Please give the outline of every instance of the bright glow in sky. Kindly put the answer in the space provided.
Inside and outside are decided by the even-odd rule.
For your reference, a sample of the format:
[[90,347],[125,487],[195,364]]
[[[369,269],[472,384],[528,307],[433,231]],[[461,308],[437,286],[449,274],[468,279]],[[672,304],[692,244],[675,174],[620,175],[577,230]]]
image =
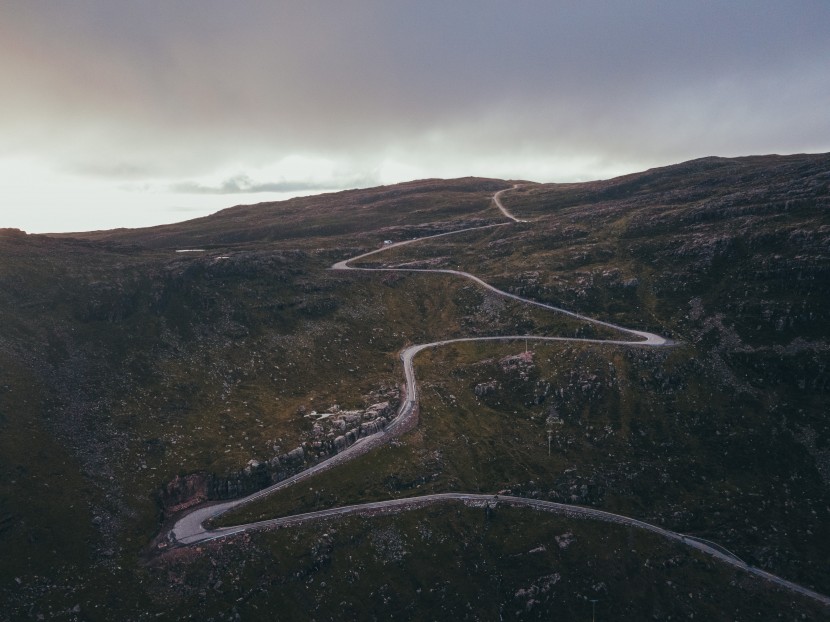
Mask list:
[[13,0],[0,7],[0,83],[7,85],[0,100],[0,224],[36,233],[153,225],[198,217],[228,206],[353,187],[365,187],[427,177],[481,176],[552,181],[597,179],[703,156],[830,151],[830,6],[823,0],[802,1],[738,0],[721,4],[528,0],[520,4],[491,0],[434,0],[277,3],[253,0],[231,4],[218,0],[147,1],[91,0],[57,3],[34,0]]

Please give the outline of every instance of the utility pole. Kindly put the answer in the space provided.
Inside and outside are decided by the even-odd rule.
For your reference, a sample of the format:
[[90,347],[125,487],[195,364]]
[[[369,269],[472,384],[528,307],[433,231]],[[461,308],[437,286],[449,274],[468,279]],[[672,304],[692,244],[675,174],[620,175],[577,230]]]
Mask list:
[[592,604],[592,622],[595,622],[595,605],[597,601],[598,603],[598,599],[589,599]]

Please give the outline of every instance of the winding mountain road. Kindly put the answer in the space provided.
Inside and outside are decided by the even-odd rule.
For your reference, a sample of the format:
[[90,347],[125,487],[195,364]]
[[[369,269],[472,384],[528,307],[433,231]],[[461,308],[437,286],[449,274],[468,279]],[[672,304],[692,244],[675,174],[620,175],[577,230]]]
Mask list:
[[205,527],[204,523],[234,509],[239,508],[350,460],[388,442],[417,424],[418,404],[418,389],[413,360],[416,355],[424,350],[463,342],[508,341],[522,340],[556,342],[576,342],[633,347],[664,347],[674,345],[673,341],[649,332],[634,330],[502,291],[471,274],[462,271],[445,269],[385,268],[355,267],[351,263],[388,250],[417,242],[468,232],[528,222],[514,216],[501,202],[501,197],[509,188],[494,193],[493,203],[510,222],[461,229],[391,244],[333,264],[331,270],[448,274],[467,279],[497,295],[612,329],[637,338],[633,340],[554,337],[523,335],[457,338],[412,345],[404,349],[401,354],[405,377],[405,396],[394,419],[381,432],[361,438],[344,450],[328,459],[271,486],[245,497],[194,509],[177,520],[168,535],[169,540],[175,545],[191,545],[252,530],[292,526],[307,522],[351,515],[373,515],[414,509],[437,503],[460,502],[470,506],[501,505],[529,508],[575,518],[615,523],[648,531],[706,553],[729,565],[761,578],[777,586],[804,595],[830,607],[830,598],[804,587],[749,565],[716,543],[678,533],[632,518],[586,507],[527,498],[466,493],[442,493],[345,506],[251,523],[211,529]]
[[494,194],[492,201],[505,217],[515,222],[521,223],[528,222],[528,220],[520,219],[514,216],[503,204],[500,197],[506,192],[520,187],[520,184],[516,184],[511,188],[502,189]]

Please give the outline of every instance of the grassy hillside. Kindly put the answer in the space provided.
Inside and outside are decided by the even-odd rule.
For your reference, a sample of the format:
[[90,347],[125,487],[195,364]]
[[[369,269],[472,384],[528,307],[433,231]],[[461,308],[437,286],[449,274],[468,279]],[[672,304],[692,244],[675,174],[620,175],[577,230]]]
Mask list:
[[[350,519],[333,537],[327,524],[243,537],[235,542],[146,560],[149,544],[172,512],[203,499],[243,494],[327,456],[333,419],[318,420],[314,412],[355,412],[398,399],[402,374],[397,354],[407,344],[466,335],[512,334],[585,335],[594,328],[494,297],[450,276],[330,272],[331,263],[393,241],[504,220],[489,200],[507,181],[435,180],[225,210],[211,217],[164,227],[48,237],[0,231],[0,545],[0,594],[17,618],[139,619],[161,613],[254,618],[279,604],[287,619],[352,617],[475,618],[583,616],[588,598],[627,603],[620,620],[695,614],[710,619],[768,619],[770,613],[819,619],[823,613],[806,602],[729,575],[717,565],[646,537],[514,510],[497,528],[472,511],[448,508],[374,519]],[[680,340],[675,349],[533,344],[464,345],[423,353],[415,360],[423,392],[420,426],[398,442],[244,510],[247,519],[359,501],[450,490],[514,493],[595,506],[716,540],[757,565],[830,594],[826,562],[830,554],[830,432],[827,411],[830,156],[792,156],[701,160],[607,181],[582,184],[527,184],[502,196],[513,213],[532,222],[418,243],[373,256],[365,265],[459,267],[509,291]],[[549,534],[575,530],[582,555],[559,553]],[[635,576],[648,588],[642,601],[624,598],[625,582]],[[671,589],[643,566],[647,559],[672,568]],[[499,587],[478,603],[472,591],[492,576]],[[301,445],[303,460],[265,465]],[[424,525],[450,546],[437,547],[421,535]],[[104,600],[100,585],[117,588],[118,602]],[[347,596],[356,589],[368,591],[363,607]],[[547,564],[561,577],[544,590]],[[546,554],[524,555],[543,541]]]

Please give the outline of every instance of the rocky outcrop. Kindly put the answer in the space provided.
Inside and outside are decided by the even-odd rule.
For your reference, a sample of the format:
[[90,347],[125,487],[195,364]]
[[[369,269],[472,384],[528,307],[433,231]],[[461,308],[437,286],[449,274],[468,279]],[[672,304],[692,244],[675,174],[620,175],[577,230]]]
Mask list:
[[476,384],[474,387],[474,394],[478,397],[484,397],[495,393],[498,388],[499,384],[496,380],[492,380],[482,383]]
[[206,473],[197,473],[184,476],[178,475],[163,488],[160,495],[161,502],[167,514],[171,514],[201,502],[209,498],[210,482],[210,475]]
[[382,432],[394,417],[398,393],[390,393],[388,400],[374,401],[363,410],[342,410],[336,405],[329,408],[330,412],[320,413],[314,411],[304,416],[315,420],[312,425],[309,439],[290,451],[279,453],[266,460],[251,459],[240,471],[222,475],[202,472],[173,478],[159,493],[160,502],[167,516],[207,500],[218,500],[231,499],[250,494],[293,475],[348,448],[360,439]]
[[525,378],[528,372],[534,365],[533,361],[534,355],[533,351],[528,351],[518,354],[505,357],[499,360],[499,364],[503,373],[517,372],[521,377]]

